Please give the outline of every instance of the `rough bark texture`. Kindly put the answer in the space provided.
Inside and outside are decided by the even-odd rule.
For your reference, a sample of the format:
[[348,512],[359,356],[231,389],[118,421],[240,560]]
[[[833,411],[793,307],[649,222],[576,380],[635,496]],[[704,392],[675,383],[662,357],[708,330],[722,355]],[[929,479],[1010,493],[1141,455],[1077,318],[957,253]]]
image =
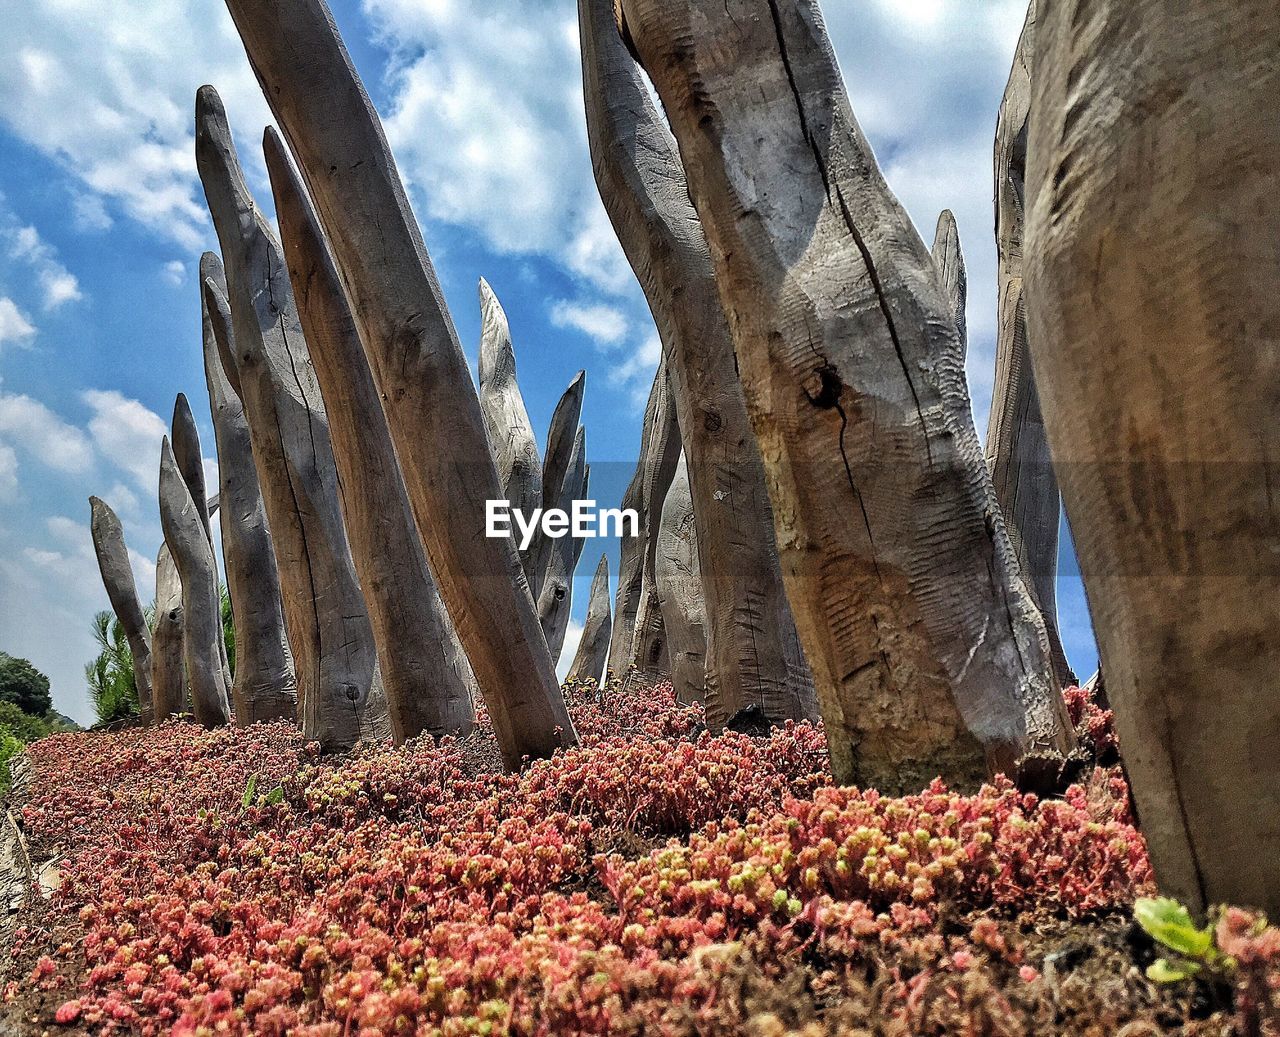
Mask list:
[[675,473],[681,450],[681,440],[675,408],[671,395],[667,364],[664,358],[659,366],[658,377],[659,388],[654,405],[652,429],[648,435],[642,434],[641,481],[643,504],[640,514],[644,540],[634,634],[629,665],[651,677],[670,674],[669,651],[663,627],[663,618],[656,586],[656,553],[663,503]]
[[[179,393],[175,401],[171,424],[171,445],[179,471],[186,482],[199,518],[213,549],[210,501],[206,485],[201,444],[197,427],[187,399],[183,393]],[[224,640],[219,640],[219,654],[224,673],[224,684],[231,687],[231,673]],[[215,550],[215,579],[217,572],[217,563]]]
[[998,117],[994,152],[996,231],[998,262],[998,319],[995,381],[986,442],[986,455],[998,500],[1026,583],[1042,613],[1056,676],[1061,686],[1074,685],[1076,679],[1066,659],[1058,629],[1056,591],[1061,504],[1058,483],[1052,463],[1028,344],[1023,273],[1027,140],[1036,29],[1036,1],[1031,1]]
[[700,555],[688,470],[683,454],[663,504],[657,544],[655,580],[661,606],[671,665],[673,689],[678,700],[685,703],[703,702],[706,665],[706,611],[699,559]]
[[956,222],[953,213],[947,208],[939,214],[931,254],[940,279],[941,286],[956,327],[961,361],[967,352],[967,275]]
[[474,723],[471,671],[441,601],[416,528],[376,387],[337,271],[304,188],[276,133],[267,129],[264,147],[290,279],[329,423],[347,535],[373,626],[393,735],[398,743],[426,732],[436,738],[469,732]]
[[113,609],[128,639],[141,715],[148,722],[153,714],[150,636],[138,596],[121,524],[113,509],[98,497],[91,495],[91,534],[102,579]]
[[[664,361],[660,363],[652,384],[644,415],[638,459],[635,471],[623,496],[621,508],[633,510],[638,515],[637,534],[621,538],[619,577],[607,669],[620,677],[633,665],[633,650],[641,601],[649,526],[646,508],[646,496],[656,481],[664,494],[678,457],[678,430],[671,427],[674,420],[672,409],[667,406],[668,385]],[[656,472],[652,459],[655,449],[655,436],[662,442],[674,435],[677,441],[674,451],[664,447],[660,452],[664,460],[670,457],[672,472],[664,477],[661,471]]]
[[364,737],[378,737],[381,690],[376,681],[376,656],[373,634],[344,529],[327,419],[296,309],[281,247],[247,190],[220,99],[210,86],[198,92],[196,111],[196,159],[225,264],[234,336],[234,359],[282,585],[283,604],[298,685],[300,722],[305,735],[329,749],[351,746]]
[[[559,400],[549,423],[541,476],[542,496],[540,506],[545,509],[562,508],[566,499],[572,500],[572,493],[566,498],[566,482],[578,433],[585,387],[585,371],[579,371]],[[541,599],[541,593],[555,554],[557,541],[544,535],[539,528],[530,549],[532,572],[530,588],[536,602]]]
[[1103,671],[1143,829],[1161,887],[1196,909],[1226,901],[1280,914],[1280,527],[1274,489],[1280,482],[1280,380],[1276,370],[1280,328],[1280,126],[1274,103],[1280,92],[1280,10],[1272,0],[1223,0],[1191,6],[1160,0],[1040,0],[1029,145],[1026,269],[1030,343],[1047,428],[1098,637]]
[[602,555],[591,584],[589,602],[582,635],[575,657],[567,675],[569,680],[588,680],[603,681],[610,640],[611,626],[608,559]]
[[[542,503],[542,466],[535,435],[517,381],[515,356],[508,320],[498,298],[483,277],[479,283],[482,324],[479,359],[480,401],[490,445],[493,452],[504,497],[513,507],[530,516]],[[520,554],[527,580],[530,575],[536,542]]]
[[[558,660],[563,644],[572,606],[572,584],[577,555],[577,541],[568,532],[559,538],[547,538],[549,542],[548,559],[537,601],[538,614],[552,659]],[[569,512],[573,501],[582,491],[585,474],[585,429],[579,426],[573,441],[568,466],[561,481],[561,492],[553,507]]]
[[162,445],[159,492],[160,517],[164,536],[181,578],[184,661],[194,717],[198,723],[208,728],[224,725],[230,721],[230,705],[219,645],[222,640],[222,627],[213,552],[185,479],[178,468],[167,436]]
[[818,692],[837,780],[894,791],[918,788],[938,773],[957,786],[973,787],[989,769],[1010,771],[1028,750],[1068,751],[1073,739],[1050,667],[1040,613],[1023,586],[975,433],[954,322],[929,253],[881,176],[853,114],[815,0],[770,0],[767,11],[749,0],[704,5],[690,0],[622,0],[626,26],[671,118],[693,199],[711,248],[767,476],[787,590]]
[[[236,664],[231,693],[238,725],[297,716],[297,685],[285,624],[279,573],[252,450],[251,435],[240,397],[230,381],[219,351],[219,340],[225,341],[227,357],[234,357],[234,339],[222,265],[216,254],[206,252],[201,259],[204,366],[219,464],[219,512],[225,575],[235,630]],[[218,290],[208,293],[202,287],[207,280]]]
[[276,119],[299,164],[339,267],[382,398],[417,524],[426,542],[429,560],[487,703],[505,765],[517,768],[525,756],[543,756],[576,740],[513,540],[484,537],[485,502],[503,495],[467,363],[379,121],[322,0],[284,0],[266,5],[253,0],[226,0]]
[[156,568],[156,589],[155,620],[152,635],[151,678],[154,715],[157,723],[183,711],[186,693],[183,628],[182,589],[180,577],[168,545],[164,544],[159,551]]
[[611,0],[579,0],[587,123],[595,174],[601,197],[649,303],[662,341],[688,469],[706,606],[706,712],[708,725],[716,731],[738,710],[755,705],[773,722],[818,716],[810,671],[804,659],[782,579],[764,472],[739,379],[728,322],[720,302],[708,246],[691,201],[674,139],[651,101],[643,77],[617,31]]

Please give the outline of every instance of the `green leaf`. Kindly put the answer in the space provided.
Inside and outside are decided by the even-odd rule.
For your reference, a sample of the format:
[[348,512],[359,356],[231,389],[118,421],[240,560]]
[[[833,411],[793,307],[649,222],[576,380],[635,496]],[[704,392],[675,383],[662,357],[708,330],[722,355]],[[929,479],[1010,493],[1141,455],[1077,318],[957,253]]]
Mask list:
[[1171,898],[1141,898],[1135,903],[1134,914],[1141,927],[1157,942],[1189,958],[1196,959],[1206,959],[1213,951],[1213,933],[1208,927],[1201,929],[1194,924],[1187,909]]
[[1147,977],[1156,983],[1174,983],[1183,981],[1192,977],[1200,971],[1200,966],[1196,963],[1184,961],[1178,962],[1171,962],[1164,958],[1160,958],[1147,967],[1146,973]]
[[258,776],[256,773],[250,776],[246,789],[242,798],[242,809],[248,809],[253,802],[256,794]]
[[266,797],[264,801],[266,805],[274,805],[282,803],[284,799],[284,790],[282,786],[276,786]]

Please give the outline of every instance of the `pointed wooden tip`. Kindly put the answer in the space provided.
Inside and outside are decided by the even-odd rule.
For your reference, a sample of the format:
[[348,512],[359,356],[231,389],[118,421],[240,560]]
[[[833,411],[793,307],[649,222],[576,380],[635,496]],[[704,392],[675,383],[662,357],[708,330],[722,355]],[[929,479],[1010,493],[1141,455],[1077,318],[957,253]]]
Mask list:
[[212,278],[206,278],[202,284],[202,296],[209,318],[220,362],[227,379],[238,396],[241,396],[241,385],[233,343],[232,326],[230,308],[226,296]]
[[195,110],[195,154],[198,174],[203,186],[210,209],[216,217],[220,211],[248,212],[253,208],[253,201],[243,174],[223,103],[216,90],[207,84],[197,91]]
[[206,251],[201,255],[199,263],[199,274],[201,285],[207,280],[212,280],[225,295],[225,270],[220,257],[216,252]]

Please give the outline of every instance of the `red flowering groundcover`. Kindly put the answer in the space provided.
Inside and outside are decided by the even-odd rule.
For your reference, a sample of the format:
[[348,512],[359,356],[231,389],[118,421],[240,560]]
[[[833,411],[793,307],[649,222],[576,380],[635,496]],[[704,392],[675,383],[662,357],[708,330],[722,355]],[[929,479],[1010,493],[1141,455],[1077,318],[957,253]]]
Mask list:
[[[326,759],[286,724],[206,732],[185,723],[114,734],[57,735],[31,748],[34,773],[21,815],[33,856],[59,859],[61,888],[25,909],[4,994],[12,1025],[187,1034],[689,1034],[1130,1033],[1230,1033],[1239,1023],[1202,988],[1155,986],[1141,972],[1151,953],[1129,921],[1133,898],[1150,891],[1150,871],[1119,770],[1096,769],[1059,799],[1041,802],[1002,782],[965,797],[936,784],[915,797],[830,787],[821,728],[791,724],[766,738],[704,732],[699,710],[678,706],[667,687],[622,689],[570,691],[583,746],[505,777],[486,729],[466,740],[373,748]],[[1276,934],[1237,912],[1226,930],[1236,955],[1256,958],[1250,983],[1275,981]],[[1101,757],[1115,750],[1108,715],[1072,691],[1072,714]]]

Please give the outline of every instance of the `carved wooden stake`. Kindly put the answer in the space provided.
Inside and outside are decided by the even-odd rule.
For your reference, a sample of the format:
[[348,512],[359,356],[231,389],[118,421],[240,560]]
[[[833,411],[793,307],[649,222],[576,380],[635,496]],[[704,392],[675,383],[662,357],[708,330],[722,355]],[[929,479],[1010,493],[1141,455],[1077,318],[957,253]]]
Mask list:
[[569,680],[593,680],[603,683],[611,630],[608,558],[602,555],[591,585],[588,608],[582,636],[573,662],[567,675]]
[[939,275],[942,289],[956,327],[960,359],[962,363],[967,352],[967,274],[957,227],[953,213],[948,208],[939,213],[931,255]]
[[996,237],[998,254],[998,325],[995,382],[985,452],[1002,512],[1026,583],[1042,613],[1055,673],[1061,686],[1073,685],[1077,682],[1065,655],[1058,629],[1056,597],[1060,511],[1060,493],[1050,453],[1029,351],[1023,285],[1024,189],[1036,27],[1036,1],[1031,2],[999,113],[995,144]]
[[[280,582],[270,530],[253,457],[250,431],[238,392],[230,380],[219,353],[219,337],[227,343],[227,355],[235,354],[231,318],[225,297],[226,283],[222,264],[216,255],[206,252],[201,259],[204,364],[219,463],[220,519],[225,572],[236,634],[236,667],[231,690],[238,725],[297,716],[297,684],[285,626]],[[207,280],[218,290],[211,293],[202,289]]]
[[1163,0],[1041,0],[1036,35],[1027,167],[1026,276],[1028,339],[1053,454],[1098,637],[1103,672],[1144,834],[1160,886],[1196,911],[1225,902],[1280,913],[1280,574],[1278,337],[1280,332],[1280,126],[1274,103],[1280,92],[1280,8],[1271,0],[1220,0],[1188,6]]
[[588,129],[596,178],[604,204],[650,304],[663,345],[688,468],[706,605],[706,710],[708,725],[715,731],[740,709],[757,705],[771,721],[817,717],[816,698],[782,580],[764,471],[740,384],[728,320],[721,305],[708,246],[689,196],[675,141],[654,106],[640,72],[617,31],[611,0],[578,0]]
[[[553,660],[558,660],[569,621],[572,603],[572,582],[577,552],[575,539],[568,532],[559,538],[549,538],[548,560],[537,602],[540,621]],[[571,507],[573,499],[581,492],[585,467],[585,429],[579,427],[573,442],[568,467],[561,480],[561,494],[552,506],[567,512]]]
[[338,499],[338,483],[325,412],[298,317],[281,248],[247,190],[220,99],[211,87],[202,87],[197,96],[195,157],[225,262],[234,337],[234,360],[282,585],[284,610],[298,683],[300,721],[305,735],[328,748],[343,748],[379,734],[380,683],[376,679],[376,656],[373,633],[350,553]]
[[883,180],[855,119],[815,0],[771,0],[765,13],[754,0],[709,4],[687,0],[621,0],[625,26],[661,97],[679,144],[691,196],[709,241],[765,469],[788,594],[818,692],[837,781],[877,787],[886,792],[915,791],[939,774],[956,786],[972,788],[990,771],[1013,771],[1027,751],[1068,752],[1074,741],[1044,647],[1044,626],[1019,574],[974,430],[954,322],[929,253]]
[[677,699],[685,704],[703,701],[706,664],[705,606],[693,505],[686,462],[682,455],[671,485],[664,500],[657,544],[655,580],[661,606],[671,663],[673,687]]
[[212,548],[185,480],[177,465],[167,436],[162,443],[159,496],[161,522],[166,541],[181,577],[184,660],[196,722],[208,728],[224,725],[230,720],[230,707],[218,645],[223,637]]
[[278,136],[269,127],[263,142],[287,264],[316,376],[328,416],[348,537],[373,625],[393,734],[398,743],[426,732],[436,737],[469,732],[475,720],[471,700],[471,672],[437,592],[413,518],[379,398],[337,270],[304,188]]
[[120,521],[110,506],[96,496],[91,496],[91,534],[102,579],[113,609],[125,633],[129,643],[141,717],[146,724],[153,719],[150,635],[139,600]]
[[156,611],[152,639],[151,678],[154,714],[157,724],[184,710],[187,691],[183,654],[184,650],[182,598],[181,580],[167,543],[162,545],[158,555],[156,569]]
[[[544,509],[565,507],[566,495],[566,481],[578,432],[585,386],[585,371],[579,371],[558,402],[549,424],[541,477],[542,497],[540,504]],[[530,549],[533,571],[529,586],[535,601],[539,600],[556,548],[557,541],[544,535],[540,528]]]
[[434,573],[483,692],[506,766],[516,769],[526,756],[541,757],[576,739],[512,539],[485,537],[485,501],[503,496],[468,366],[380,124],[323,0],[226,0],[249,57],[311,193],[338,266],[382,398],[416,520]]
[[[508,321],[502,306],[487,282],[482,278],[479,283],[482,328],[479,357],[480,402],[504,497],[515,508],[530,516],[542,504],[542,466],[534,433],[517,381],[515,355]],[[530,577],[535,544],[520,554],[526,577]]]

